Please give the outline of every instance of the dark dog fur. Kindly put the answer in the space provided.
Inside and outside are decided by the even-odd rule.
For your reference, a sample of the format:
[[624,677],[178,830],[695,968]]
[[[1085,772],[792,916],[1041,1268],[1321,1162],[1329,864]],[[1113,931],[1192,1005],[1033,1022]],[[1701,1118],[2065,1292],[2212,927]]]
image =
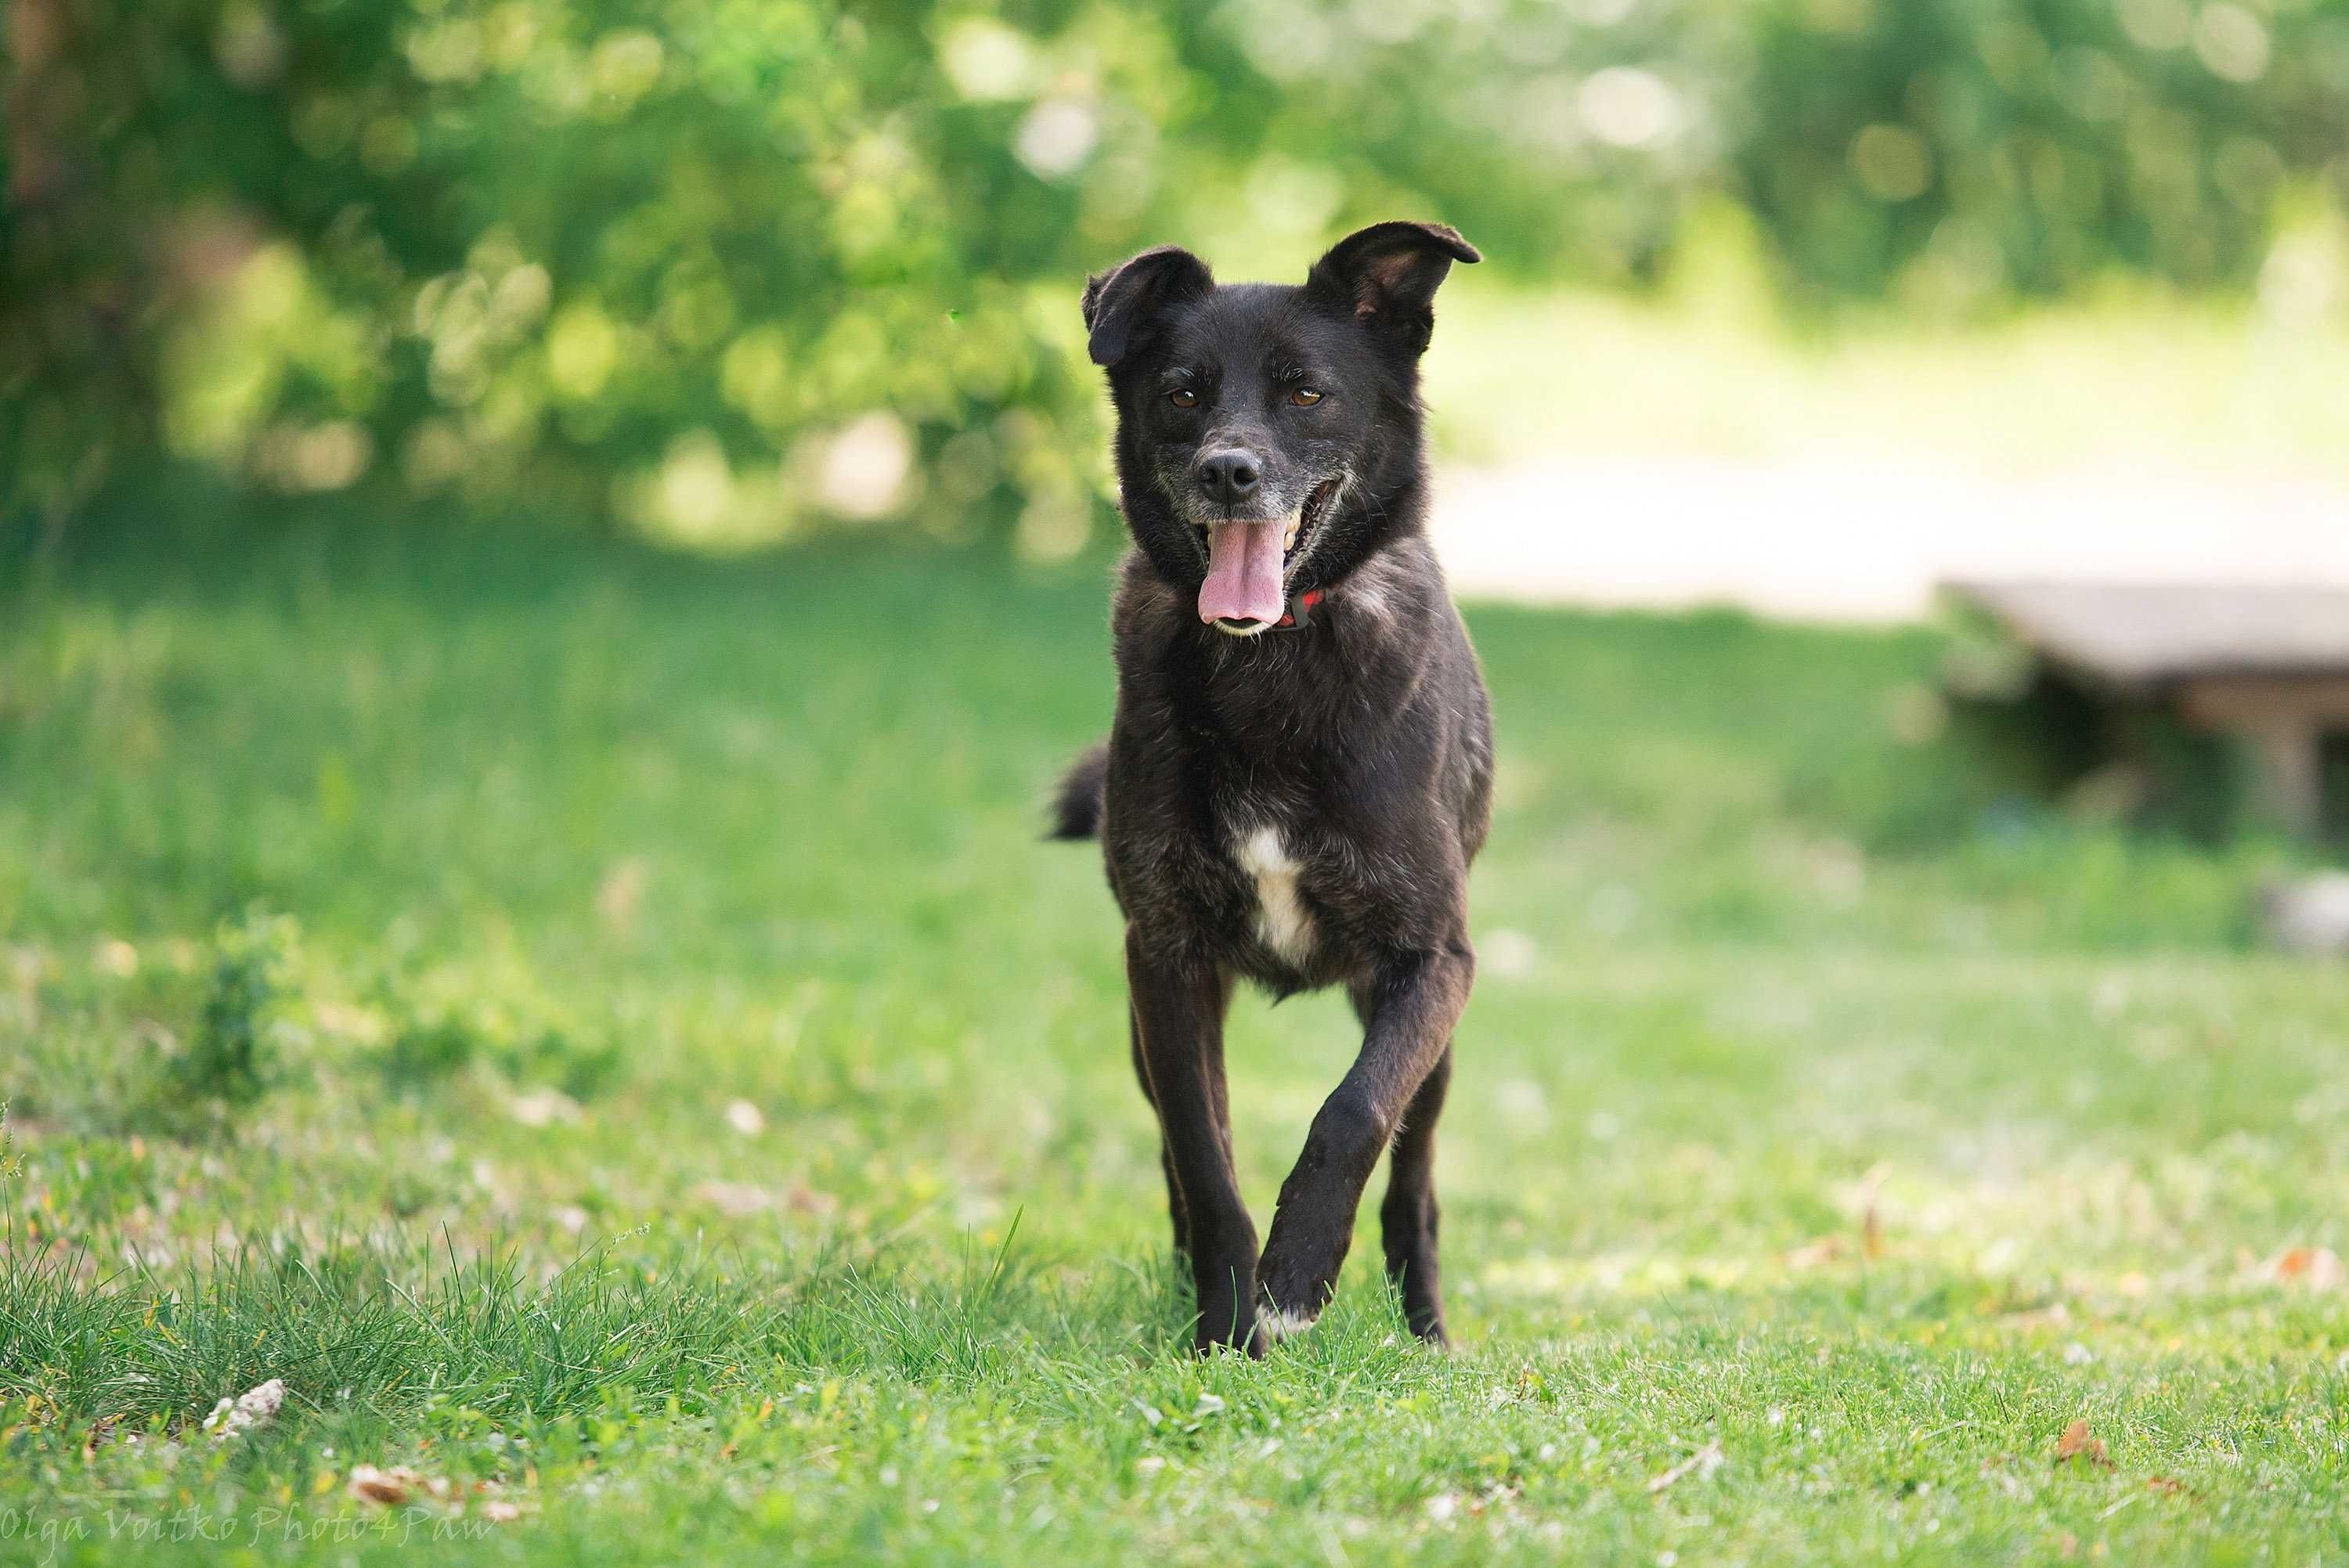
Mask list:
[[[1268,1339],[1310,1326],[1334,1288],[1362,1193],[1382,1151],[1392,1154],[1381,1218],[1386,1262],[1415,1333],[1442,1344],[1433,1137],[1451,1073],[1451,1038],[1473,981],[1465,878],[1487,830],[1493,758],[1489,707],[1475,658],[1423,532],[1426,483],[1417,364],[1433,331],[1432,298],[1452,263],[1478,254],[1448,227],[1389,222],[1349,236],[1317,263],[1304,286],[1216,285],[1205,263],[1177,247],[1149,251],[1091,282],[1083,298],[1092,358],[1106,368],[1117,415],[1116,463],[1133,542],[1113,598],[1116,713],[1109,742],[1081,758],[1062,784],[1056,835],[1102,838],[1112,888],[1125,916],[1133,1051],[1143,1086],[1159,1117],[1174,1236],[1195,1273],[1198,1346],[1262,1350]],[[1232,1165],[1222,1024],[1237,977],[1280,995],[1342,984],[1366,1031],[1359,1058],[1319,1111],[1278,1204],[1262,1253]],[[1262,518],[1296,519],[1299,535],[1279,559],[1290,606],[1318,589],[1319,606],[1296,628],[1207,621],[1210,529]]]

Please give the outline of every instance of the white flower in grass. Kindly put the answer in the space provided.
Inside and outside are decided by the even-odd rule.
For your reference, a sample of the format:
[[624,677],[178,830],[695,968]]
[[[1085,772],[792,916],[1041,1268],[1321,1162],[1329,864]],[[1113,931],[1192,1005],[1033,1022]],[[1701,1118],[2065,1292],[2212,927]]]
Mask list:
[[236,1398],[222,1398],[202,1425],[217,1441],[242,1434],[274,1420],[281,1407],[286,1391],[283,1379],[272,1378]]

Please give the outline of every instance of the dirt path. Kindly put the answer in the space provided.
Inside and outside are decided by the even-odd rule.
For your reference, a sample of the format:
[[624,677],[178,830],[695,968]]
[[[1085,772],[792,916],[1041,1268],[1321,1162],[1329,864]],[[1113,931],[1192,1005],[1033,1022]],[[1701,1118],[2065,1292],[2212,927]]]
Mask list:
[[1455,590],[1465,598],[1672,607],[1720,603],[1795,618],[1876,621],[1912,618],[1926,610],[1936,582],[1970,577],[2349,583],[2349,489],[2322,481],[2178,469],[2081,469],[2037,479],[1994,478],[1917,461],[1825,459],[1748,464],[1699,460],[1579,461],[1444,474],[1438,481],[1434,534]]

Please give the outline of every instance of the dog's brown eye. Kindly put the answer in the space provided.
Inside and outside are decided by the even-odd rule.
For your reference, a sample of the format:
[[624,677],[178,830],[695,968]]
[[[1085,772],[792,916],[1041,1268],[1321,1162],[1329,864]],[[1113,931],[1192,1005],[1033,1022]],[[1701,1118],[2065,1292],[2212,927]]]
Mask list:
[[1169,395],[1170,400],[1175,407],[1187,409],[1195,407],[1198,401],[1195,392],[1187,387],[1174,388]]
[[1314,388],[1299,386],[1291,392],[1289,400],[1297,407],[1312,407],[1323,399],[1324,394]]

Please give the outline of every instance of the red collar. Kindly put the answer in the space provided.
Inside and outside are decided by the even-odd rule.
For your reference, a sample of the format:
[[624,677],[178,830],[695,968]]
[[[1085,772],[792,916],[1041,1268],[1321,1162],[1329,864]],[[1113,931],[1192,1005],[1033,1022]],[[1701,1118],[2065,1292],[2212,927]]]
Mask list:
[[1325,601],[1326,591],[1316,588],[1290,597],[1285,614],[1269,630],[1299,630],[1311,623],[1312,612]]

